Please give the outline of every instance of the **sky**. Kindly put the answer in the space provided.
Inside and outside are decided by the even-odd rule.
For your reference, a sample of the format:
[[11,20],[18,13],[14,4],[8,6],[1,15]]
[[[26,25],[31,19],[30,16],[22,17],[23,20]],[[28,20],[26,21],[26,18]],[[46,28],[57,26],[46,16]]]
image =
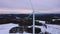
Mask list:
[[[0,0],[0,9],[4,9],[1,11],[5,10],[9,10],[8,9],[14,11],[11,9],[15,9],[16,10],[17,9],[21,10],[22,9],[31,10],[33,6],[33,9],[39,12],[43,12],[41,11],[45,12],[44,11],[48,13],[51,13],[53,10],[53,13],[56,9],[58,11],[57,14],[60,10],[60,0]],[[16,11],[20,12],[18,10]],[[31,5],[32,2],[32,7]],[[29,13],[28,10],[27,12]],[[30,3],[30,1],[31,1],[31,2]],[[10,12],[11,11],[9,11],[9,12]],[[0,11],[0,13],[1,13],[1,12]]]

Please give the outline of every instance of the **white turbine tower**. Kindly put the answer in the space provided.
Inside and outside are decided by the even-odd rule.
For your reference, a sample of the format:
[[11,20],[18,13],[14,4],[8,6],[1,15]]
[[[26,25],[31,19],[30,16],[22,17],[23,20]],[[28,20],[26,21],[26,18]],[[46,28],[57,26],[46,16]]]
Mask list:
[[31,5],[32,10],[33,12],[32,11],[33,17],[33,34],[35,34],[35,15],[34,11],[35,13],[33,5],[31,0],[29,0]]

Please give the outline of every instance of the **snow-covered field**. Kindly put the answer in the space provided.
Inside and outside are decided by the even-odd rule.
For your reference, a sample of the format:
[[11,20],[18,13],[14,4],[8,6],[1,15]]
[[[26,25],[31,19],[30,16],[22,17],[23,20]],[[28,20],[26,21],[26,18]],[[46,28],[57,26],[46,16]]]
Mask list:
[[59,25],[47,24],[47,28],[48,26],[47,31],[53,34],[60,34],[60,25]]
[[0,34],[9,34],[9,30],[13,27],[19,26],[16,24],[9,23],[11,24],[6,24],[0,25]]
[[[58,25],[46,24],[47,25],[47,29],[42,28],[42,30],[45,30],[52,34],[60,34],[60,25]],[[9,30],[14,27],[18,26],[18,24],[14,24],[10,23],[11,24],[6,24],[0,25],[0,34],[9,34]],[[40,28],[40,26],[35,26],[38,27]],[[27,34],[25,31],[24,34]]]

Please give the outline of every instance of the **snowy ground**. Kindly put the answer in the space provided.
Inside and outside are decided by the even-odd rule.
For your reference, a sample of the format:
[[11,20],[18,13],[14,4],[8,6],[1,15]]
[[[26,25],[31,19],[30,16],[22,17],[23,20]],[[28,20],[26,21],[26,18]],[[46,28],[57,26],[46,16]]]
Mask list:
[[[47,25],[47,29],[42,28],[42,30],[45,30],[51,33],[52,34],[60,34],[60,25],[56,25],[46,24]],[[0,25],[0,34],[9,34],[9,30],[13,27],[19,26],[16,24],[9,23],[11,24],[6,24]],[[24,34],[27,34],[25,31]],[[39,26],[38,26],[39,28],[41,27]],[[37,26],[36,25],[36,27],[37,27]]]
[[60,34],[60,25],[59,25],[47,24],[47,28],[48,26],[47,31],[53,34]]
[[0,25],[0,34],[9,34],[9,30],[13,27],[19,26],[16,24],[9,23],[11,24],[6,24]]

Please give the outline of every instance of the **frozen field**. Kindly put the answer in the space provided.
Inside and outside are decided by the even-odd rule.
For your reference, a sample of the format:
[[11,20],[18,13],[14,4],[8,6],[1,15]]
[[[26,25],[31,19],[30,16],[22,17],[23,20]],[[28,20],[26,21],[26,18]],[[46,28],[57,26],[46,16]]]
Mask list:
[[60,25],[55,25],[47,24],[47,28],[48,26],[47,31],[53,34],[60,34]]
[[[9,34],[9,30],[13,27],[19,26],[17,24],[13,24],[11,23],[9,24],[0,25],[0,34]],[[45,24],[47,25],[47,29],[44,29],[47,31],[51,33],[52,34],[60,34],[60,26],[58,25],[57,25]],[[24,34],[27,34],[25,31]],[[39,27],[41,26],[37,26],[35,27]],[[43,31],[43,28],[42,29]]]
[[0,34],[9,34],[9,30],[13,27],[19,26],[16,24],[9,23],[11,24],[6,24],[0,25]]

